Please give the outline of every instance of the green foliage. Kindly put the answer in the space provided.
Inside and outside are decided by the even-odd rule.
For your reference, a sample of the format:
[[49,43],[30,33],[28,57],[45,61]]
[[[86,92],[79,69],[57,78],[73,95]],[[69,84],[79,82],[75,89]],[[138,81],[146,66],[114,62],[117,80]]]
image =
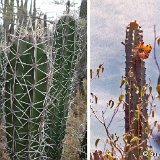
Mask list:
[[121,103],[124,97],[124,94],[121,94],[119,97],[119,103]]
[[130,143],[131,141],[131,143],[136,142],[140,140],[139,137],[135,136],[131,139]]

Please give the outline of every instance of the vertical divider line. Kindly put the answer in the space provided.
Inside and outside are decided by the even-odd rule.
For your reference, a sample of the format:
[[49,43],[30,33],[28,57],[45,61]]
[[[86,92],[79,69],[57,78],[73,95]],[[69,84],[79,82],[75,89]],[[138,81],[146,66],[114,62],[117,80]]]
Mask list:
[[87,159],[89,160],[90,158],[90,142],[91,144],[90,139],[90,1],[88,1],[87,4]]

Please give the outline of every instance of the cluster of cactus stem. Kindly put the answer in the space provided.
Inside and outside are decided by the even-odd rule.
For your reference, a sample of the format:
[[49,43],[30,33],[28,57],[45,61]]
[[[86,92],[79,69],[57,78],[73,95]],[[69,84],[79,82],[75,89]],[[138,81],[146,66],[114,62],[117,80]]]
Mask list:
[[[127,160],[140,158],[144,159],[147,157],[143,157],[143,151],[147,151],[147,135],[146,130],[148,117],[147,110],[147,97],[145,91],[146,82],[145,77],[145,70],[146,72],[145,64],[144,60],[142,60],[138,57],[134,55],[133,49],[139,44],[139,42],[143,40],[143,32],[141,28],[137,23],[136,20],[135,22],[131,22],[127,27],[126,34],[125,46],[126,58],[126,67],[125,71],[126,73],[125,75],[128,82],[126,86],[126,95],[125,100],[126,98],[125,111],[125,132],[128,136],[127,140],[126,151],[128,154],[126,158]],[[138,137],[139,139],[138,141],[134,142],[131,141],[131,138],[133,141],[133,137]],[[139,147],[134,147],[137,145]],[[131,147],[133,148],[135,149],[131,149]]]
[[[18,27],[19,32],[14,33],[14,36],[8,47],[2,49],[5,61],[0,61],[2,77],[0,80],[2,81],[0,96],[2,101],[0,108],[5,118],[5,124],[6,132],[7,148],[11,159],[15,160],[19,159],[23,160],[44,159],[55,159],[57,160],[61,158],[64,135],[65,135],[66,121],[68,114],[68,109],[70,105],[70,100],[73,90],[74,75],[80,51],[78,45],[76,29],[76,22],[72,16],[68,15],[61,17],[56,26],[53,38],[51,44],[50,42],[50,38],[47,37],[47,29],[46,16],[44,19],[44,33],[40,35],[36,30],[36,26],[29,22],[28,24],[33,27]],[[49,47],[52,43],[52,47]]]

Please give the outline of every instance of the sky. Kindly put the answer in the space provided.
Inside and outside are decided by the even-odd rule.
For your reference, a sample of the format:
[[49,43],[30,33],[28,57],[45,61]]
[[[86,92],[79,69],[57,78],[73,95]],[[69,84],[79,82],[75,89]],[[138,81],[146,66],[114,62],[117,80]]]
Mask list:
[[[125,34],[127,25],[132,21],[136,20],[142,28],[143,32],[143,38],[144,42],[153,46],[154,40],[154,23],[156,26],[156,32],[160,37],[160,22],[159,24],[160,16],[160,1],[158,0],[113,0],[102,1],[96,0],[91,0],[90,19],[90,31],[91,51],[90,55],[91,67],[95,73],[97,68],[100,64],[104,63],[105,70],[103,74],[101,74],[100,78],[91,80],[91,91],[99,97],[98,104],[96,105],[90,104],[97,112],[96,112],[101,118],[101,112],[106,108],[106,104],[111,98],[117,102],[118,98],[121,93],[120,87],[120,83],[121,77],[125,75],[125,55],[124,46],[120,43],[125,40]],[[104,150],[104,143],[106,139],[105,132],[103,127],[91,113],[91,128],[90,126],[91,134],[90,142],[91,144],[91,151],[94,151],[96,149],[95,144],[95,139],[100,138],[97,148],[98,149]],[[151,84],[153,88],[153,94],[156,95],[156,89],[157,81],[159,73],[154,61],[153,52],[151,52],[150,56],[146,61],[146,79],[148,83],[151,78]],[[114,133],[117,132],[121,137],[124,132],[124,115],[122,107],[120,107],[119,111],[110,128],[110,132]],[[105,115],[106,123],[110,120],[113,113],[113,109],[111,110],[109,109]],[[160,106],[159,102],[155,102],[157,106],[155,118],[160,121],[160,112],[158,108]],[[159,60],[160,58],[160,47],[156,47],[156,53]],[[158,150],[155,146],[155,151],[159,151]],[[122,93],[125,93],[124,89]]]
[[[47,14],[47,19],[53,21],[53,20],[57,20],[65,13],[66,9],[66,5],[65,5],[68,0],[36,0],[36,4],[37,12],[40,13],[40,12],[44,14]],[[70,15],[71,15],[75,18],[77,18],[79,14],[79,9],[81,2],[81,0],[70,0],[71,4],[70,11]],[[34,2],[32,1],[34,0],[28,0],[28,9],[30,9],[30,7],[31,1]],[[0,18],[0,23],[2,23],[2,21]],[[0,16],[1,18],[1,14],[0,12]],[[16,7],[16,2],[15,5]],[[24,0],[23,1],[24,3]]]
[[[48,18],[52,20],[55,19],[56,19],[63,15],[64,12],[66,8],[66,6],[64,4],[69,0],[37,0],[37,6],[38,10],[40,10],[44,13],[48,15]],[[71,4],[73,4],[73,6],[71,8],[73,14],[74,16],[74,14],[78,9],[80,5],[81,1],[82,0],[70,0]],[[63,2],[62,5],[58,4],[59,3],[60,3]],[[56,3],[52,3],[56,1],[58,3],[54,4]],[[29,4],[31,1],[32,0],[29,0]]]

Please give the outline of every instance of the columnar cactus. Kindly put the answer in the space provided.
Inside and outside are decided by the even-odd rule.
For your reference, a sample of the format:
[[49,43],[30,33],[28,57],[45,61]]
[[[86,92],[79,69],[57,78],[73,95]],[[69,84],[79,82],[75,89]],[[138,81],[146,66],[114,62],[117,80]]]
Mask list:
[[47,77],[48,79],[47,62],[48,64],[47,56],[44,50],[44,46],[42,42],[36,42],[36,38],[31,36],[30,34],[28,38],[25,34],[25,37],[20,39],[16,40],[10,48],[8,53],[6,53],[7,65],[6,69],[5,90],[5,102],[6,126],[8,147],[12,158],[14,160],[20,159],[23,160],[43,159],[45,155],[45,137],[44,133],[45,119],[45,112],[47,104],[46,97],[48,89],[48,84]]
[[75,31],[75,20],[71,17],[67,15],[60,19],[56,26],[55,37],[55,46],[54,44],[55,52],[55,56],[53,68],[54,69],[53,74],[53,79],[52,84],[51,95],[53,103],[49,108],[50,115],[49,118],[49,138],[50,136],[51,140],[49,143],[53,144],[53,148],[52,151],[47,151],[48,155],[53,159],[57,159],[56,160],[60,159],[62,150],[62,141],[64,138],[65,133],[66,121],[68,113],[70,94],[71,96],[72,86],[73,76],[75,65],[76,60]]
[[[147,121],[146,123],[147,117],[147,108],[146,110],[147,105],[146,104],[147,100],[146,95],[142,95],[143,90],[146,84],[145,75],[145,62],[138,57],[134,56],[133,50],[139,43],[143,38],[141,27],[136,22],[131,22],[127,28],[126,35],[125,45],[126,59],[126,77],[128,81],[128,85],[126,85],[126,94],[125,115],[125,129],[126,133],[130,133],[131,137],[128,139],[128,143],[132,143],[130,138],[134,136],[139,137],[138,145],[139,144],[147,138],[147,135],[145,129],[146,129]],[[139,146],[128,154],[127,160],[134,159],[134,155],[137,159],[138,158],[143,155],[143,151],[146,150],[147,144],[146,140],[145,142],[141,145],[142,149],[141,150]],[[129,149],[128,146],[127,148],[126,146],[126,153]],[[143,117],[145,117],[145,121],[144,119]]]
[[86,138],[88,137],[84,137],[87,135],[86,129],[87,129],[86,125],[87,117],[86,118],[87,112],[87,103],[86,105],[87,99],[87,92],[86,94],[87,88],[86,84],[87,72],[87,68],[86,70],[87,64],[87,12],[87,2],[86,0],[82,0],[82,3],[81,3],[79,20],[77,21],[76,30],[76,41],[77,53],[78,53],[77,57],[76,67],[75,65],[73,88],[74,92],[72,95],[72,103],[69,108],[68,113],[68,115],[66,125],[65,133],[62,156],[61,155],[61,160],[75,160],[86,159],[87,152],[86,143]]

